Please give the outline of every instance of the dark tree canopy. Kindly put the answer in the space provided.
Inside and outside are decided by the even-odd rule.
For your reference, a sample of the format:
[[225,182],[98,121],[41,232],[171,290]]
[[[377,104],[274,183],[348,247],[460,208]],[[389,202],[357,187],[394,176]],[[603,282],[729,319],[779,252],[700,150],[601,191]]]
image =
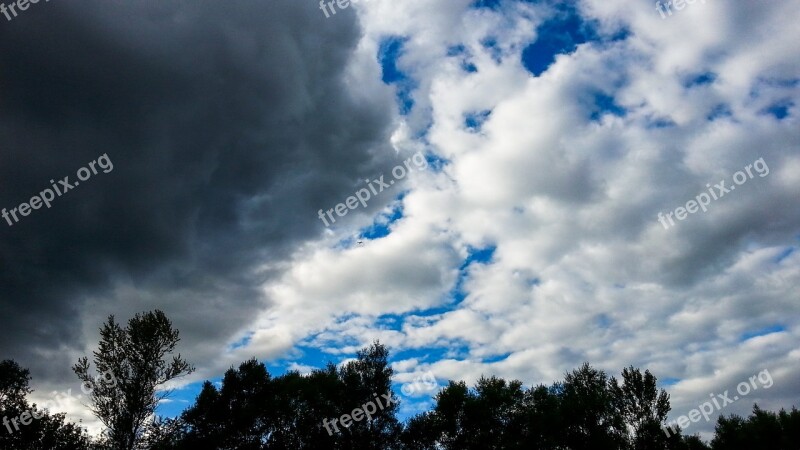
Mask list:
[[758,448],[760,450],[781,450],[800,449],[800,412],[795,407],[789,412],[782,409],[779,413],[764,411],[755,404],[752,413],[747,419],[734,415],[719,417],[715,430],[715,436],[711,443],[714,450],[734,450]]
[[[266,448],[277,449],[325,448],[330,449],[380,449],[395,448],[402,429],[396,417],[397,405],[387,405],[384,395],[392,397],[391,384],[392,370],[387,363],[388,351],[377,343],[358,353],[356,360],[346,364],[338,370],[331,364],[306,376],[292,371],[278,377],[271,377],[263,363],[251,360],[227,371],[219,389],[207,381],[194,406],[185,411],[181,419],[185,424],[183,431],[173,442],[173,448],[258,449]],[[367,403],[376,401],[376,396],[381,399],[384,406],[367,420],[355,421],[347,427],[330,425],[330,420],[352,412]]]
[[654,374],[631,367],[623,369],[619,380],[585,363],[550,385],[524,386],[521,381],[482,376],[472,388],[462,381],[451,381],[435,395],[433,407],[401,423],[398,419],[399,402],[393,392],[388,348],[377,342],[357,352],[356,358],[338,367],[331,363],[306,375],[293,371],[277,376],[270,374],[263,362],[251,359],[229,369],[218,386],[206,380],[194,403],[175,419],[155,418],[155,403],[167,393],[158,388],[165,382],[193,370],[179,355],[167,361],[178,341],[178,333],[161,311],[135,316],[124,329],[111,317],[101,330],[101,342],[93,360],[100,376],[91,375],[86,357],[74,369],[82,381],[92,389],[93,408],[109,429],[106,438],[90,439],[84,429],[64,421],[64,414],[50,414],[28,403],[30,373],[12,361],[0,361],[0,415],[17,420],[27,411],[42,417],[8,434],[0,430],[0,449],[115,450],[138,448],[156,450],[210,449],[225,450],[442,450],[800,450],[800,414],[798,410],[771,412],[755,407],[747,419],[735,415],[719,417],[712,443],[706,444],[697,436],[684,436],[679,428],[665,432],[670,405],[668,393],[658,388]]
[[[219,389],[207,381],[195,404],[180,417],[182,428],[163,449],[213,448],[220,449],[320,449],[483,450],[489,449],[594,450],[685,450],[754,449],[797,450],[798,412],[773,414],[757,409],[749,420],[720,418],[717,435],[726,440],[709,447],[696,436],[683,436],[679,428],[668,434],[664,432],[670,407],[668,394],[657,387],[657,379],[651,372],[629,367],[622,370],[620,381],[586,364],[566,374],[563,381],[526,388],[517,380],[508,381],[497,377],[482,377],[472,388],[462,381],[451,381],[436,396],[433,408],[409,419],[403,426],[396,418],[398,404],[394,403],[368,420],[357,421],[332,433],[324,426],[343,414],[351,414],[377,393],[392,395],[390,383],[392,371],[388,364],[388,350],[378,342],[358,352],[357,359],[337,369],[332,363],[307,375],[291,372],[275,377],[271,376],[263,364],[252,360],[228,371]],[[769,447],[754,444],[765,433],[779,446]]]
[[29,450],[54,449],[63,450],[84,450],[91,447],[91,442],[85,430],[74,424],[66,422],[63,414],[52,414],[27,401],[26,396],[32,392],[29,388],[30,375],[28,370],[21,368],[15,361],[5,360],[0,362],[0,416],[3,422],[0,426],[0,449]]
[[178,377],[191,373],[194,369],[178,355],[167,361],[167,355],[173,353],[180,339],[178,330],[174,330],[170,321],[161,310],[134,315],[123,329],[111,315],[100,330],[99,350],[93,352],[95,368],[99,374],[91,374],[91,365],[85,356],[72,368],[84,386],[91,391],[89,395],[93,414],[108,428],[108,438],[116,450],[127,450],[146,446],[147,434],[156,433],[155,411],[159,401],[165,398],[170,392],[158,389],[165,383]]

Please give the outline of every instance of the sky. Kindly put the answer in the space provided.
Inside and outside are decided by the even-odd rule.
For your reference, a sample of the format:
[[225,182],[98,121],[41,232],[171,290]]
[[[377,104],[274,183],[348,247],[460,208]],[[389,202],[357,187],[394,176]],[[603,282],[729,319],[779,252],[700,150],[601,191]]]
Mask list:
[[[162,309],[182,335],[178,351],[198,369],[172,386],[176,392],[158,411],[173,416],[192,403],[203,380],[219,380],[226,369],[255,356],[275,374],[345,362],[376,339],[389,346],[403,418],[429,408],[436,389],[400,389],[424,375],[473,383],[483,374],[521,380],[527,386],[552,383],[585,362],[616,376],[628,365],[652,371],[671,397],[671,420],[744,382],[755,389],[685,431],[708,437],[717,414],[747,414],[755,402],[768,410],[800,406],[800,251],[800,67],[796,1],[699,0],[680,8],[643,0],[526,1],[522,0],[362,0],[345,8],[309,0],[39,2],[0,20],[0,206],[6,213],[0,224],[0,359],[13,359],[31,371],[34,402],[52,400],[54,391],[80,390],[70,365],[96,348],[99,327],[111,313],[123,321],[142,311]],[[54,408],[96,430],[98,423],[76,397],[61,398]]]

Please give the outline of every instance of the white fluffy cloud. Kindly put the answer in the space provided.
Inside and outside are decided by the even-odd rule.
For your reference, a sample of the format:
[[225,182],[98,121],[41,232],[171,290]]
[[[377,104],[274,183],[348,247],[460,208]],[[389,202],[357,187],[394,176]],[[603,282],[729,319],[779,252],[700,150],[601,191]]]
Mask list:
[[[493,10],[469,8],[469,2],[374,2],[358,5],[365,32],[361,47],[374,51],[386,35],[407,37],[398,65],[417,81],[414,111],[397,126],[408,145],[425,146],[449,162],[442,171],[417,174],[409,182],[410,193],[402,199],[404,217],[392,225],[391,233],[360,248],[335,247],[341,233],[298,250],[281,280],[264,286],[274,305],[260,317],[251,350],[269,347],[279,335],[296,344],[314,335],[313,342],[350,350],[378,338],[397,350],[450,349],[450,355],[397,362],[399,370],[431,369],[438,378],[474,380],[483,373],[518,378],[527,383],[549,383],[585,360],[616,375],[627,364],[650,369],[660,378],[675,380],[668,386],[675,416],[767,368],[775,384],[722,411],[744,413],[757,401],[770,408],[798,404],[800,309],[794,288],[800,284],[800,255],[786,252],[800,245],[798,101],[800,70],[796,5],[787,0],[761,4],[699,2],[663,20],[653,7],[616,0],[582,1],[583,18],[596,20],[601,30],[624,26],[630,33],[623,41],[581,44],[573,54],[561,55],[543,75],[535,78],[523,68],[520,55],[550,11],[542,5],[517,4]],[[753,179],[666,231],[657,220],[657,213],[671,211],[763,156],[770,175]],[[466,298],[456,305],[448,300],[469,247],[497,246],[491,263],[469,265],[462,286]],[[607,92],[626,113],[623,117],[608,114],[591,121],[589,102],[594,92]],[[446,49],[459,43],[468,49],[477,73],[464,72]],[[479,133],[464,127],[464,115],[489,109],[491,113]],[[781,121],[763,111],[777,101],[788,101],[790,114]],[[377,318],[385,314],[401,315],[402,325],[386,328]],[[715,73],[714,82],[692,85],[687,81],[703,73]],[[496,40],[500,58],[480,42],[490,36]],[[777,325],[774,334],[746,339],[750,334]],[[708,432],[713,424],[699,424],[689,430]],[[730,112],[709,118],[721,104]],[[434,315],[420,312],[433,307],[445,307]],[[426,131],[426,142],[408,138]],[[356,66],[353,73],[376,73]],[[652,126],[657,119],[673,126]],[[363,58],[353,64],[374,64]]]

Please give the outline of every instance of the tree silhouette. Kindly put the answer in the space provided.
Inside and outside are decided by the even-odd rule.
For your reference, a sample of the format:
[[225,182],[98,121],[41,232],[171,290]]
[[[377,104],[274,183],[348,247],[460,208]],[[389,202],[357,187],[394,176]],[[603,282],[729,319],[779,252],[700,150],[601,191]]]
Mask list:
[[[306,375],[293,370],[279,376],[271,375],[264,364],[253,358],[229,369],[218,384],[206,380],[194,403],[175,419],[155,418],[155,406],[167,394],[157,389],[164,383],[194,370],[179,355],[168,361],[164,358],[175,350],[179,335],[161,311],[135,315],[124,329],[111,316],[101,329],[100,347],[94,354],[94,365],[101,375],[93,377],[86,357],[72,368],[91,391],[92,409],[109,429],[108,436],[92,441],[81,427],[64,422],[64,414],[51,415],[28,403],[30,373],[12,361],[0,361],[0,414],[22,422],[12,433],[0,433],[0,449],[115,450],[139,448],[153,450],[287,450],[291,449],[382,450],[796,450],[800,449],[800,412],[796,409],[774,413],[755,406],[747,419],[735,415],[719,417],[710,447],[697,436],[684,436],[679,428],[668,434],[663,431],[670,408],[668,393],[657,388],[657,378],[649,371],[627,366],[618,380],[586,363],[565,375],[562,381],[525,388],[521,381],[483,375],[471,388],[463,381],[451,381],[434,396],[434,407],[411,418],[403,425],[397,418],[399,403],[391,389],[392,373],[388,348],[377,342],[357,352],[355,359],[338,367],[331,363]],[[42,417],[29,425],[25,413]]]
[[85,431],[76,425],[65,421],[65,414],[52,414],[39,408],[34,404],[30,405],[25,397],[33,391],[29,388],[30,375],[28,370],[20,367],[15,361],[5,360],[0,363],[0,415],[3,423],[0,427],[0,449],[29,450],[53,449],[62,450],[83,450],[93,447]]
[[536,443],[541,450],[553,450],[558,449],[563,438],[562,432],[564,425],[561,414],[561,403],[557,388],[540,385],[527,391],[523,406],[525,414],[526,426],[524,433],[526,443]]
[[497,377],[482,377],[472,391],[462,382],[451,382],[436,397],[437,404],[432,412],[421,415],[411,420],[404,439],[409,448],[434,448],[438,446],[447,449],[507,448],[511,449],[522,448],[526,440],[526,429],[529,418],[523,406],[527,396],[520,381],[507,382]]
[[432,449],[523,449],[558,450],[571,449],[634,450],[650,449],[671,450],[699,450],[708,448],[696,437],[686,438],[677,433],[668,439],[659,428],[665,424],[669,406],[669,396],[656,388],[656,378],[647,371],[643,374],[632,367],[623,370],[621,384],[585,363],[578,369],[566,374],[564,382],[556,382],[549,387],[541,385],[524,390],[520,381],[508,381],[495,377],[482,377],[471,390],[464,382],[450,382],[436,397],[436,404],[433,409],[410,419],[401,438],[405,449],[413,450]]
[[724,416],[719,416],[715,430],[715,436],[711,443],[711,449],[716,450],[734,450],[758,448],[760,450],[793,450],[800,449],[800,411],[794,408],[789,413],[782,409],[779,413],[764,411],[755,404],[752,414],[746,419],[736,415]]
[[[396,405],[387,401],[384,396],[392,396],[390,385],[393,373],[387,362],[388,350],[378,342],[358,352],[357,359],[337,369],[332,363],[307,375],[292,371],[278,377],[272,377],[263,364],[253,359],[227,371],[218,390],[210,381],[205,383],[194,405],[184,412],[181,419],[187,427],[172,448],[259,449],[386,449],[397,448],[402,427],[396,418]],[[345,414],[349,414],[375,400],[381,398],[383,406],[368,418],[353,421],[347,426],[331,423]]]
[[622,383],[618,384],[615,378],[611,377],[610,390],[616,404],[616,409],[621,413],[623,421],[628,425],[625,433],[627,441],[632,448],[641,450],[664,449],[668,439],[661,427],[666,421],[670,410],[669,395],[663,390],[659,391],[656,384],[657,378],[647,371],[643,374],[631,366],[622,371]]
[[560,386],[562,417],[564,421],[564,440],[567,446],[575,450],[619,449],[624,447],[626,433],[625,419],[614,396],[616,382],[609,381],[605,373],[591,367],[587,362],[579,368],[566,375],[565,380]]
[[161,310],[135,315],[123,329],[111,315],[100,330],[99,349],[93,353],[95,366],[100,375],[94,376],[90,373],[90,364],[87,357],[81,358],[72,368],[85,387],[90,390],[91,411],[108,429],[109,439],[116,450],[130,450],[143,445],[148,428],[156,427],[155,410],[159,402],[170,393],[165,391],[158,392],[158,388],[170,380],[191,373],[194,369],[178,355],[168,362],[165,357],[173,352],[180,339],[178,330],[174,330],[171,323]]

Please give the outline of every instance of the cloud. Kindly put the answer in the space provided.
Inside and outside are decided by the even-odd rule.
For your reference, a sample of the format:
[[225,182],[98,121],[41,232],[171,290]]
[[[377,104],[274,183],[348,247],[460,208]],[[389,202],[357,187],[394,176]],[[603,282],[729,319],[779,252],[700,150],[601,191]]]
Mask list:
[[[96,346],[98,326],[113,312],[123,321],[140,311],[162,308],[182,332],[181,352],[207,375],[228,364],[219,356],[229,340],[246,327],[249,317],[271,305],[259,285],[280,273],[280,263],[300,242],[321,236],[316,211],[349,195],[361,178],[391,168],[389,139],[395,119],[391,92],[378,81],[346,70],[361,31],[354,16],[325,21],[314,6],[285,1],[216,3],[179,1],[168,4],[125,4],[94,1],[80,5],[52,4],[31,11],[0,29],[5,48],[0,54],[3,99],[0,105],[0,135],[4,149],[0,157],[0,206],[10,209],[51,185],[47,180],[65,177],[106,152],[115,169],[87,182],[13,226],[0,227],[0,324],[3,334],[0,351],[30,368],[37,386],[77,382],[68,370],[76,357]],[[354,79],[370,94],[365,98],[352,84]],[[383,205],[376,203],[364,215]]]
[[[798,144],[797,116],[764,113],[778,98],[791,105],[797,100],[798,59],[786,44],[797,32],[765,34],[757,30],[786,29],[787,1],[768,6],[697,5],[663,21],[656,11],[624,3],[586,1],[576,9],[585,23],[594,23],[600,36],[569,49],[536,77],[522,65],[522,53],[553,14],[547,5],[505,2],[502,8],[471,8],[465,3],[442,5],[417,2],[367,5],[362,14],[368,45],[375,49],[385,36],[404,36],[403,52],[395,64],[416,82],[415,102],[403,125],[405,135],[419,135],[446,164],[443,170],[412,179],[411,192],[403,198],[403,217],[392,224],[390,235],[368,242],[369,252],[347,249],[310,252],[290,263],[289,276],[266,283],[269,296],[287,308],[271,310],[259,326],[270,329],[289,322],[297,336],[317,336],[303,345],[328,343],[328,350],[350,351],[379,337],[398,353],[400,378],[419,364],[427,364],[438,378],[475,380],[483,373],[518,378],[529,384],[551,382],[586,360],[614,375],[629,364],[651,370],[663,380],[680,380],[669,387],[676,417],[757,368],[777,373],[774,387],[723,412],[746,412],[755,400],[768,407],[791,406],[798,388],[789,375],[800,369],[795,350],[800,325],[791,287],[799,275],[795,253],[776,259],[799,244],[797,198],[791,173]],[[704,211],[666,231],[657,221],[657,212],[671,210],[763,156],[773,173],[752,180]],[[491,262],[470,267],[460,289],[455,275],[394,282],[401,277],[382,270],[390,253],[394,267],[409,259],[427,268],[430,253],[441,252],[427,270],[459,269],[469,248],[497,247]],[[422,303],[405,300],[421,283],[440,295],[426,295]],[[768,328],[783,330],[773,335],[744,340],[742,336]],[[485,110],[479,129],[467,119]],[[719,105],[727,105],[728,115],[714,116]]]
[[[50,6],[32,11],[0,31],[8,50],[0,54],[0,80],[7,95],[0,104],[0,135],[9,150],[0,155],[0,201],[9,208],[106,151],[116,168],[13,227],[0,228],[1,325],[10,337],[1,348],[47,380],[60,381],[72,357],[96,341],[96,328],[108,312],[123,316],[159,306],[183,332],[182,350],[207,378],[252,355],[306,371],[324,357],[345,358],[377,337],[392,348],[399,381],[427,369],[438,379],[476,380],[482,373],[520,379],[527,384],[550,383],[586,360],[614,375],[629,364],[653,371],[670,393],[675,418],[765,368],[771,372],[775,385],[721,411],[746,413],[755,400],[768,409],[791,405],[798,395],[800,308],[792,292],[800,280],[798,182],[800,63],[794,48],[799,36],[790,0],[755,5],[697,3],[664,20],[651,4],[634,5],[620,0],[585,0],[566,13],[549,2],[364,2],[327,20],[314,4],[177,4],[154,6]],[[386,174],[406,153],[426,152],[434,168],[409,174],[401,188],[326,230],[316,212],[343,201],[366,179]],[[665,231],[656,214],[672,210],[759,158],[769,165],[770,175],[752,179],[699,213]],[[525,52],[550,33],[572,31],[551,26],[560,13],[589,31],[543,57],[548,64],[531,73]],[[474,250],[492,248],[491,259],[474,261]],[[408,404],[405,415],[429,403]],[[692,431],[710,432],[710,424],[698,424]]]

